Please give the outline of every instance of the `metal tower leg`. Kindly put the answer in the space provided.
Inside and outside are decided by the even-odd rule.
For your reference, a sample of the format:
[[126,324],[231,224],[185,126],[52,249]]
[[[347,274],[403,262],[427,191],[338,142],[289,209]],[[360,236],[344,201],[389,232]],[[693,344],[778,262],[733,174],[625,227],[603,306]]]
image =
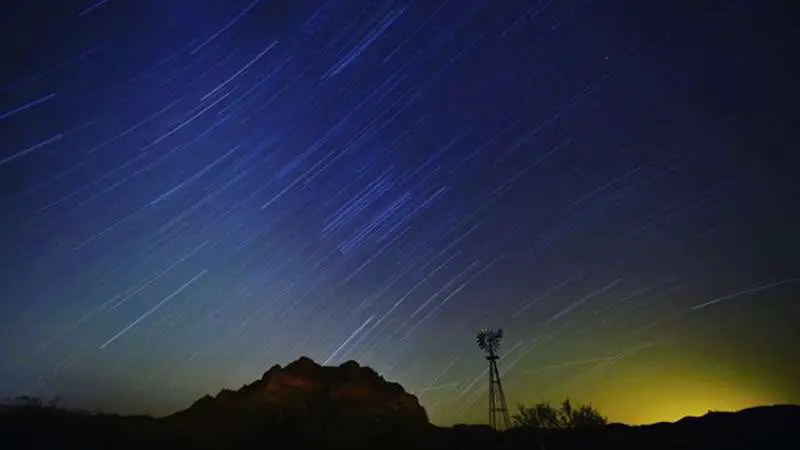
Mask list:
[[[489,425],[495,429],[502,430],[510,428],[510,420],[505,397],[496,361],[497,357],[493,355],[487,358],[490,364],[489,371],[490,384],[489,395]],[[500,413],[500,419],[496,416]]]

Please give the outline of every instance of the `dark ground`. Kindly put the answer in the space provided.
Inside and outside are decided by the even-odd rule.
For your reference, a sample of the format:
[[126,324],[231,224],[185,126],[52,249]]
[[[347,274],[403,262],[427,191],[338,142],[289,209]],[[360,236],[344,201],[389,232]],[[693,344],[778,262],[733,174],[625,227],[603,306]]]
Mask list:
[[395,423],[390,426],[332,424],[328,421],[314,420],[313,416],[285,418],[253,414],[248,417],[231,417],[211,423],[180,423],[164,419],[93,414],[43,407],[8,407],[0,413],[0,449],[249,449],[370,448],[393,449],[504,449],[521,448],[546,449],[800,449],[800,406],[785,405],[753,408],[734,413],[712,413],[699,418],[687,418],[675,423],[664,423],[637,427],[615,424],[596,430],[548,432],[518,429],[499,434],[484,426],[428,427],[408,427]]

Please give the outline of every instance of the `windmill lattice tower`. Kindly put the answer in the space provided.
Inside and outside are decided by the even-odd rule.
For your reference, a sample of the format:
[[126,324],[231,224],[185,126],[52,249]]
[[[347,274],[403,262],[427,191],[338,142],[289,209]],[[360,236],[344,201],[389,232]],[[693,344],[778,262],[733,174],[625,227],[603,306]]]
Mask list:
[[480,349],[486,352],[486,358],[489,362],[489,424],[493,429],[502,430],[510,428],[510,418],[497,364],[499,357],[498,352],[502,338],[502,329],[491,330],[487,329],[482,329],[475,338]]

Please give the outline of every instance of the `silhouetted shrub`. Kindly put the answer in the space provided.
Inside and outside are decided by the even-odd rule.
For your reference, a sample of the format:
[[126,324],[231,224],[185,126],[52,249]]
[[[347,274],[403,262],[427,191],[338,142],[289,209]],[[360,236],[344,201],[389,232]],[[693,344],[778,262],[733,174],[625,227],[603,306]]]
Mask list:
[[567,398],[558,408],[548,403],[540,403],[528,408],[522,404],[518,404],[518,413],[513,415],[512,420],[515,426],[527,428],[550,429],[568,429],[602,427],[607,424],[607,419],[589,404],[580,404],[574,407]]
[[1,403],[0,406],[8,408],[20,408],[28,410],[61,410],[61,397],[57,395],[47,402],[44,402],[41,398],[23,395],[10,398]]
[[44,406],[43,402],[40,398],[23,395],[12,398],[7,401],[7,405],[16,407],[35,408],[40,408]]

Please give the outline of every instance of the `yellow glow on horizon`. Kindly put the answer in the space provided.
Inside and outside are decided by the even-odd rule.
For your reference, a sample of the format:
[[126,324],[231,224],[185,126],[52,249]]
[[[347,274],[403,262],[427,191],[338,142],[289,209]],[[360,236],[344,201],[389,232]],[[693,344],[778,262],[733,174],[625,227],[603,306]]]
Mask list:
[[[567,346],[544,347],[537,357],[544,362],[539,366],[553,370],[539,370],[532,364],[503,381],[511,414],[517,413],[516,405],[532,406],[545,401],[557,407],[566,397],[574,403],[590,403],[612,423],[643,425],[661,422],[674,422],[688,416],[700,417],[710,412],[733,412],[753,407],[798,403],[799,393],[791,375],[786,373],[783,361],[776,361],[753,342],[738,342],[734,339],[698,340],[691,345],[663,346],[608,364],[590,357],[594,354],[602,354],[602,347],[615,344],[610,340],[598,343],[597,348],[585,348],[579,356],[572,355]],[[448,425],[459,423],[486,423],[487,395],[485,388],[467,412],[456,415],[444,408],[438,408],[430,415],[435,424]],[[433,403],[434,392],[424,401]]]
[[742,392],[738,393],[700,392],[683,392],[672,395],[668,392],[664,392],[651,408],[644,408],[627,422],[631,424],[645,424],[666,421],[673,422],[687,416],[701,416],[711,411],[736,411],[751,407],[774,403],[767,400],[755,393]]
[[737,380],[717,378],[691,378],[683,376],[677,377],[673,376],[655,380],[644,380],[632,386],[620,387],[605,394],[601,402],[594,403],[601,412],[609,417],[610,421],[636,425],[667,421],[672,422],[687,416],[701,416],[711,411],[736,411],[750,407],[782,403],[770,390],[759,386],[754,386],[746,380]]

